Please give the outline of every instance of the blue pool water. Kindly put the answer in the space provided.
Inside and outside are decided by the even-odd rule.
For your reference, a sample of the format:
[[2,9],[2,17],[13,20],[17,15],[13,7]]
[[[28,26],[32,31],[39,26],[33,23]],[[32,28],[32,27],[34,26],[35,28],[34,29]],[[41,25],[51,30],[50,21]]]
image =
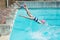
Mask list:
[[[28,19],[18,16],[20,14],[25,16],[29,16],[25,13],[27,12],[23,9],[19,9],[16,15],[16,17],[12,31],[10,38],[10,40],[60,40],[60,9],[55,8],[57,9],[52,8],[48,8],[42,9],[44,8],[39,9],[35,8],[36,9],[29,9],[32,14],[32,15],[36,16],[39,20],[43,20],[42,19],[46,20],[46,21],[45,25],[41,24],[39,24],[36,22],[32,20]],[[49,25],[46,25],[47,24]]]

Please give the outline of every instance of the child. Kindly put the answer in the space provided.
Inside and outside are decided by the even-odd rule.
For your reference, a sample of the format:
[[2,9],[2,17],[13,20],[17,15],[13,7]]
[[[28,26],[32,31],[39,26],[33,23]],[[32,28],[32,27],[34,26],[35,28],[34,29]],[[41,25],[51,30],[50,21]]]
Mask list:
[[[21,8],[22,7],[24,7],[25,11],[26,9],[27,14],[29,17],[24,16],[20,15],[19,16],[30,19],[35,21],[41,24],[45,24],[45,20],[40,20],[32,15],[25,4],[21,6],[17,1],[16,4]],[[20,5],[20,6],[19,6],[19,5]]]

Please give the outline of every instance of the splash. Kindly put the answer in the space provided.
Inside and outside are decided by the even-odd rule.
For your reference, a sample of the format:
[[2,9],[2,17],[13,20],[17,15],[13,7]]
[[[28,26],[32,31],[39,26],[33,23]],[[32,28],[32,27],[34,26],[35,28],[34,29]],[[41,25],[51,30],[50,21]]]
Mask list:
[[44,37],[42,33],[39,31],[35,32],[30,32],[30,35],[33,40],[48,40],[48,39]]

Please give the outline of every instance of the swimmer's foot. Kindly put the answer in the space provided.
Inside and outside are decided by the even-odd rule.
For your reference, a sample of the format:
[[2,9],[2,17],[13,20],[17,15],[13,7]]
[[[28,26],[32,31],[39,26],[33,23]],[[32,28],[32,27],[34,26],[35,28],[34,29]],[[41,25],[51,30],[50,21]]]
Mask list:
[[24,8],[27,9],[28,9],[27,5],[25,4],[24,3]]
[[28,10],[28,6],[27,8],[26,4],[24,4],[24,8],[27,12]]
[[21,5],[16,1],[15,3],[19,6]]

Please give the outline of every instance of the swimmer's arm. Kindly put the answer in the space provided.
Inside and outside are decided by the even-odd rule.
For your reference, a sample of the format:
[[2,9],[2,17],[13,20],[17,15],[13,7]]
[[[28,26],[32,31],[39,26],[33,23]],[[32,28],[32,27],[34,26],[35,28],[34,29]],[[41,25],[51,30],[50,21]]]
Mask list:
[[32,19],[30,17],[19,15],[20,16],[28,19]]
[[33,17],[33,16],[26,5],[24,7],[28,15],[28,16]]

